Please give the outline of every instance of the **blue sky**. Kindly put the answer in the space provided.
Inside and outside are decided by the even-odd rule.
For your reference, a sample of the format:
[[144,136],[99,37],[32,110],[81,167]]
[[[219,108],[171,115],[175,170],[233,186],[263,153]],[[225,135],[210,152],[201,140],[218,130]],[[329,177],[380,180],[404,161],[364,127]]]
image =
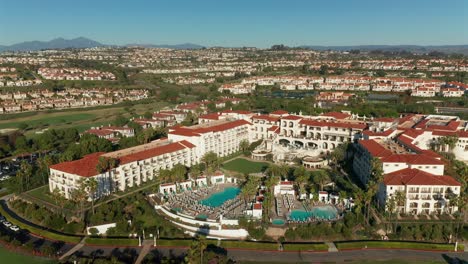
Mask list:
[[441,45],[446,44],[468,44],[468,0],[328,0],[324,1],[306,0],[234,0],[128,0],[60,0],[0,0],[0,45],[6,45],[29,40],[49,40],[57,37],[72,38],[82,36],[109,44],[147,43],[160,44],[175,44],[189,42],[210,46],[249,46],[266,47],[281,43],[292,46],[308,44],[313,45],[401,44]]

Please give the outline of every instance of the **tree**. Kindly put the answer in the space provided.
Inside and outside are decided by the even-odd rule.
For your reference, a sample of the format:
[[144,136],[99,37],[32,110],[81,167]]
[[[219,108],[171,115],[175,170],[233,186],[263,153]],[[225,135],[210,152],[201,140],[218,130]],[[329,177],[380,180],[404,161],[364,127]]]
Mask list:
[[396,226],[398,226],[398,216],[400,211],[400,207],[403,206],[404,208],[406,201],[406,195],[404,191],[397,191],[393,194],[395,195],[391,198],[395,197],[394,198],[395,205],[396,209]]
[[46,176],[48,176],[49,170],[49,168],[53,163],[52,157],[49,155],[47,155],[41,158],[38,158],[37,163],[39,170],[39,172],[42,176],[42,183],[45,184],[46,184]]
[[259,182],[259,178],[258,178],[254,176],[249,176],[247,179],[247,180],[243,186],[242,185],[241,193],[244,198],[245,203],[247,203],[250,198],[256,194],[258,188]]
[[29,190],[29,185],[32,174],[32,166],[27,162],[23,160],[20,165],[20,167],[16,175],[17,182],[19,183],[19,188],[20,192],[24,192],[25,190]]
[[336,147],[331,154],[331,157],[334,163],[338,163],[344,161],[346,157],[346,153],[349,145],[350,144],[346,142],[346,143],[341,144]]
[[323,186],[326,182],[330,181],[330,177],[329,176],[326,172],[322,170],[318,170],[318,171],[313,172],[312,177],[313,182],[319,186],[319,190],[321,191],[323,190]]
[[188,263],[198,263],[202,264],[203,262],[204,251],[205,251],[207,247],[207,243],[205,238],[201,236],[197,236],[192,242],[190,247],[188,251],[187,258]]
[[301,193],[305,193],[304,184],[307,183],[310,177],[310,176],[306,169],[302,166],[297,166],[299,167],[296,167],[293,173],[295,178],[295,181],[297,184]]
[[207,174],[208,172],[209,171],[213,171],[219,168],[220,162],[217,154],[212,151],[208,152],[207,152],[201,159],[203,163],[205,163],[205,167]]
[[438,137],[437,141],[436,141],[439,146],[443,146],[444,150],[446,146],[448,146],[448,150],[450,151],[454,149],[458,141],[458,136],[444,136],[439,138]]
[[246,153],[249,148],[250,144],[248,140],[244,139],[240,141],[239,145],[239,149],[244,153]]
[[80,217],[83,221],[84,219],[84,204],[88,197],[88,195],[86,189],[86,183],[84,178],[81,178],[78,183],[78,187],[72,191],[72,197],[74,201],[80,204]]
[[186,172],[187,174],[187,169],[184,165],[180,164],[178,164],[174,166],[174,167],[171,171],[173,177],[172,181],[181,181],[185,180]]
[[282,178],[283,176],[287,176],[287,175],[289,171],[289,167],[287,166],[281,165],[281,166],[274,164],[270,164],[266,171],[269,176],[276,178]]
[[91,197],[91,201],[93,214],[95,214],[94,203],[96,192],[98,189],[98,184],[97,180],[93,177],[92,178],[88,178],[85,182],[85,186],[87,193],[88,196]]

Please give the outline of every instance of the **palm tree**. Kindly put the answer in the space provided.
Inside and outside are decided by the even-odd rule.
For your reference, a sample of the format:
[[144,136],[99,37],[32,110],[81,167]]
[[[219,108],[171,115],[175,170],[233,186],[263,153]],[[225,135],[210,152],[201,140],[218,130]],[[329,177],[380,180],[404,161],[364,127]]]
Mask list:
[[89,196],[91,197],[92,209],[94,215],[95,213],[94,205],[95,195],[98,188],[98,184],[97,180],[93,177],[86,180],[85,184],[88,196]]
[[274,177],[280,177],[287,176],[287,175],[289,171],[289,167],[286,165],[282,165],[270,164],[266,172],[271,176]]
[[239,149],[244,153],[247,151],[250,145],[248,140],[244,139],[240,141],[239,145]]
[[312,177],[313,182],[319,186],[319,190],[322,191],[323,191],[323,185],[330,180],[328,174],[321,170],[317,171],[316,170],[313,174],[313,179]]
[[405,208],[406,198],[406,194],[402,191],[396,191],[394,195],[395,199],[396,206],[397,210],[396,215],[396,225],[398,225],[398,216],[400,211],[399,207],[404,206]]
[[80,204],[80,218],[83,219],[84,219],[84,204],[88,197],[88,195],[86,189],[86,185],[84,179],[80,179],[79,181],[78,188],[76,189],[72,192],[72,196],[74,201]]
[[54,200],[56,205],[58,206],[59,204],[58,205],[59,200],[62,196],[62,195],[59,189],[56,187],[51,193],[51,195]]
[[209,168],[213,170],[213,171],[219,168],[220,163],[219,160],[218,155],[212,151],[208,152],[207,152],[201,159],[203,163],[205,163],[206,168],[207,172]]
[[273,177],[281,177],[281,170],[280,166],[279,166],[275,164],[271,164],[267,169],[266,173]]
[[49,155],[45,155],[44,157],[38,159],[37,162],[38,167],[41,175],[43,184],[46,184],[46,177],[44,176],[47,176],[49,171],[48,168],[53,164],[53,160],[52,159]]
[[174,167],[171,171],[172,177],[173,175],[173,181],[181,181],[185,180],[185,176],[187,172],[187,168],[184,165],[178,164],[174,166]]

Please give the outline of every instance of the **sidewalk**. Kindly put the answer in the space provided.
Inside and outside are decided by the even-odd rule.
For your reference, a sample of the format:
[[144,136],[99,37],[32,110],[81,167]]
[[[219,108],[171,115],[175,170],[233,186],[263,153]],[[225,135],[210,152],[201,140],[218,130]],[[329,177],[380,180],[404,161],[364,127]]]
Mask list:
[[336,245],[332,242],[326,242],[326,243],[328,247],[328,252],[338,252],[338,248],[337,250]]
[[58,259],[61,260],[62,260],[73,254],[79,250],[85,245],[85,241],[86,237],[83,237],[83,239],[71,249],[64,254]]

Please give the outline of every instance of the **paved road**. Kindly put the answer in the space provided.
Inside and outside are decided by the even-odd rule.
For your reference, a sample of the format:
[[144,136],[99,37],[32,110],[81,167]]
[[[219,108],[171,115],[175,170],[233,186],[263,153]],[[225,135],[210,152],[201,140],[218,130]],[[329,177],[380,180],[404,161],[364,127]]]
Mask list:
[[[468,261],[468,253],[464,252],[452,252],[448,253],[440,252],[432,252],[408,250],[373,250],[369,249],[365,250],[333,252],[285,252],[263,251],[228,249],[227,256],[237,261],[250,261],[273,262],[324,262],[322,261],[340,263],[353,261],[366,260],[384,261],[393,260],[409,260],[425,262],[426,261],[445,261],[448,263],[456,263],[461,260]],[[85,255],[96,254],[97,250],[102,255],[119,252],[122,254],[132,254],[135,260],[142,248],[115,249],[111,247],[104,248],[85,246],[80,253]],[[151,252],[154,256],[161,258],[163,256],[171,256],[182,257],[185,253],[186,249],[182,248],[168,248],[153,248]]]

